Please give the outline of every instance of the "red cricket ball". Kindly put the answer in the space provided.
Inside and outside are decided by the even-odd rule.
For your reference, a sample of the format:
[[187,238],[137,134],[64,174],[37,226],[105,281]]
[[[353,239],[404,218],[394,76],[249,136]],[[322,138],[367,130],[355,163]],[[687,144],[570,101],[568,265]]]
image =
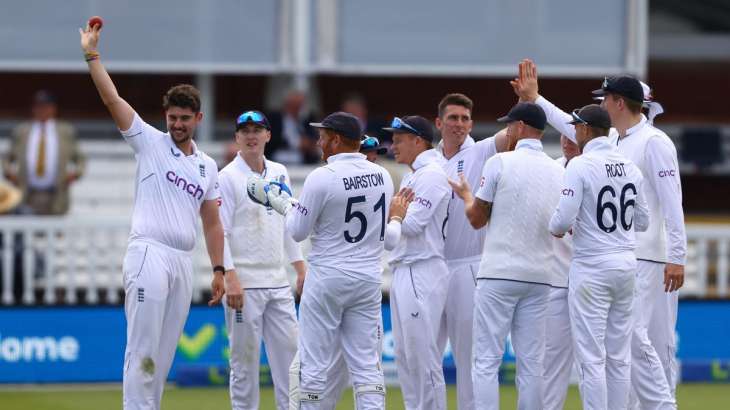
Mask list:
[[101,29],[103,25],[103,19],[99,16],[93,16],[88,20],[88,24],[90,28],[93,28],[98,25],[98,29]]

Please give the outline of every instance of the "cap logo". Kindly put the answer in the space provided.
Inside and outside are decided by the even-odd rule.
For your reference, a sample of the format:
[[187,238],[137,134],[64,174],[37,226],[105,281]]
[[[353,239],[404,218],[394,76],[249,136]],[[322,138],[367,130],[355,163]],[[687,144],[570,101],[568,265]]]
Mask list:
[[604,82],[603,80],[602,88],[604,88],[604,89],[608,88],[609,82],[607,77],[604,77]]

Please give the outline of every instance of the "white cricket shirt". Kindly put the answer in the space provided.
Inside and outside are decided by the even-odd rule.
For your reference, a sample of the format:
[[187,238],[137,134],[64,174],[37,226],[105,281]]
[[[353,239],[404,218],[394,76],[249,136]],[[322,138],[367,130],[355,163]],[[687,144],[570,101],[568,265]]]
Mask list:
[[307,176],[298,202],[286,215],[286,228],[294,240],[300,242],[309,235],[312,247],[307,258],[309,265],[333,268],[347,275],[371,282],[381,282],[380,258],[384,247],[384,237],[389,206],[393,193],[393,183],[389,173],[381,166],[367,161],[365,155],[358,153],[343,153],[328,157],[326,165],[316,169]]
[[[632,161],[640,170],[645,179],[644,192],[650,212],[650,222],[647,232],[637,233],[636,258],[660,263],[668,262],[682,265],[686,264],[686,236],[682,203],[681,183],[675,146],[665,133],[655,127],[642,115],[640,122],[628,130],[625,137],[619,138],[618,133],[613,127],[610,131],[608,138],[618,151]],[[557,107],[541,96],[534,101],[542,107],[551,126],[575,142],[575,130],[573,125],[567,123],[572,120],[572,116]]]
[[246,187],[248,178],[253,175],[258,175],[268,180],[276,180],[291,185],[287,170],[283,164],[264,159],[264,171],[260,174],[254,172],[239,154],[234,160],[220,171],[219,178],[221,201],[220,215],[226,238],[224,250],[224,264],[227,270],[235,268],[242,285],[245,289],[285,287],[289,285],[285,268],[285,263],[292,263],[303,259],[300,247],[285,230],[285,218],[270,207],[265,207],[252,201],[248,196]]
[[599,137],[591,140],[586,144],[581,155],[572,159],[566,169],[559,204],[550,221],[550,231],[555,234],[563,234],[573,227],[573,257],[577,259],[614,254],[634,250],[635,246],[635,231],[645,231],[649,222],[648,210],[642,189],[643,178],[638,168],[627,158],[618,152],[609,142],[608,137]]
[[514,151],[497,154],[487,161],[476,197],[492,203],[491,217],[487,225],[485,244],[479,271],[477,278],[502,279],[552,285],[557,277],[555,259],[555,239],[547,229],[550,218],[559,200],[560,186],[564,169],[543,152],[541,142],[536,139],[523,139],[518,141]]
[[[456,260],[470,258],[480,258],[484,243],[486,228],[474,229],[466,217],[464,207],[464,201],[451,191],[450,193],[447,213],[448,221],[446,227],[446,233],[444,255],[447,260]],[[457,182],[462,174],[471,187],[474,194],[479,187],[479,183],[484,165],[488,159],[497,153],[494,136],[480,141],[476,143],[471,136],[467,137],[457,153],[449,159],[445,159],[444,169],[448,177]],[[443,141],[436,148],[443,156]]]
[[201,204],[205,200],[217,200],[219,197],[217,164],[197,147],[193,141],[193,154],[187,156],[179,150],[168,133],[164,133],[147,124],[135,113],[131,128],[120,132],[134,150],[137,163],[135,197],[130,240],[142,239],[152,240],[182,251],[191,251],[195,245]]
[[411,165],[413,171],[406,174],[401,181],[400,188],[408,187],[414,191],[415,199],[409,204],[406,215],[400,226],[401,230],[400,239],[390,254],[389,260],[390,264],[411,264],[416,262],[433,258],[444,258],[444,237],[446,232],[448,203],[450,198],[451,191],[446,174],[443,168],[444,159],[434,148],[420,153]]

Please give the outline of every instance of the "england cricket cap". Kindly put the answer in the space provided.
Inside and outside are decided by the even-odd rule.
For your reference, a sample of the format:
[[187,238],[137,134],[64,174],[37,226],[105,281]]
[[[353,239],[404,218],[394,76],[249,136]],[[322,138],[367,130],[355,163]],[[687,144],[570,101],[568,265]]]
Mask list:
[[592,127],[607,129],[611,128],[611,121],[607,111],[596,104],[591,104],[585,106],[580,109],[576,109],[572,113],[573,120],[567,123],[575,125],[578,124],[585,124]]
[[309,125],[316,128],[328,129],[349,139],[361,141],[362,133],[362,129],[360,121],[355,115],[345,112],[336,112],[327,116],[320,123],[310,123]]
[[433,126],[430,121],[423,117],[415,115],[411,116],[406,116],[402,118],[394,117],[391,123],[390,127],[384,127],[383,130],[395,133],[407,133],[415,135],[429,142],[433,142],[435,138],[435,134]]
[[644,101],[644,91],[640,81],[630,76],[622,75],[623,76],[607,77],[603,81],[601,89],[595,90],[591,93],[595,96],[603,96],[607,94],[613,94],[620,95],[636,102],[641,103]]
[[238,116],[236,122],[236,130],[248,124],[252,124],[257,125],[263,127],[268,130],[272,130],[271,129],[269,122],[265,115],[261,111],[252,110],[251,111],[247,111]]
[[383,155],[387,153],[387,148],[381,146],[379,141],[376,137],[372,137],[367,135],[364,135],[360,143],[360,147],[359,151],[363,153],[368,152],[375,151],[379,155]]
[[529,102],[520,102],[513,107],[508,113],[508,114],[496,120],[501,123],[510,123],[516,121],[522,121],[533,128],[540,130],[544,130],[547,121],[546,116],[542,108],[537,104]]

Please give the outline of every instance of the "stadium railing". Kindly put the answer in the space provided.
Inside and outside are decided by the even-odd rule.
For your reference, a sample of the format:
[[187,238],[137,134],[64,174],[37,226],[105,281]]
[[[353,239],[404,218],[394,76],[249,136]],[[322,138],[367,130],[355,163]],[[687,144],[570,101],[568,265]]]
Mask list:
[[[45,217],[8,216],[0,218],[0,281],[2,292],[0,299],[3,304],[45,305],[64,304],[117,304],[123,301],[122,265],[130,227],[130,217],[90,216]],[[687,229],[689,247],[685,285],[680,295],[684,297],[730,297],[728,263],[730,247],[730,225],[714,225],[692,224]],[[210,264],[203,240],[199,239],[193,254],[195,271],[193,301],[201,303],[209,287],[211,277]],[[385,266],[383,290],[387,293],[392,275]],[[304,244],[304,252],[308,251],[308,244]]]

